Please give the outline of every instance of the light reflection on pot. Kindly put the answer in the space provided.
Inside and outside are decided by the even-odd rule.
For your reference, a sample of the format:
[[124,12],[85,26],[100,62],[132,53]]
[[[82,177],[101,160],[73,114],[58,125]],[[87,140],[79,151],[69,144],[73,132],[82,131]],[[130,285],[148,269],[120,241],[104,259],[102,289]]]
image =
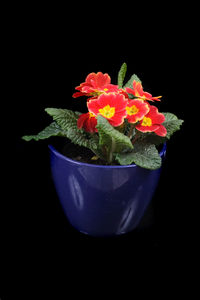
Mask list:
[[82,191],[80,186],[75,176],[73,174],[69,176],[68,181],[69,185],[69,189],[71,193],[74,203],[79,210],[81,210],[83,208],[84,204]]

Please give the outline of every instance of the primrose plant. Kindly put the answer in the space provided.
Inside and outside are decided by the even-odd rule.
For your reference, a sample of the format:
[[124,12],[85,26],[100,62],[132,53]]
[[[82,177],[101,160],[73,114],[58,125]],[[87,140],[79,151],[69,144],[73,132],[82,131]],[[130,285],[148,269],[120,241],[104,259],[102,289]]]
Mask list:
[[74,99],[81,96],[86,96],[87,113],[82,113],[66,109],[46,108],[45,110],[49,115],[53,117],[53,122],[37,135],[24,136],[23,139],[27,141],[45,139],[54,136],[60,136],[68,138],[73,143],[90,149],[95,155],[95,159],[101,158],[108,166],[113,164],[128,165],[134,163],[139,166],[148,169],[154,170],[161,166],[161,159],[156,146],[166,142],[180,127],[183,121],[179,119],[172,113],[160,113],[155,105],[151,104],[160,101],[161,96],[154,97],[149,93],[144,91],[141,80],[135,74],[131,76],[127,83],[123,84],[127,69],[126,62],[121,67],[118,76],[118,85],[111,84],[111,78],[107,73],[103,74],[102,72],[95,73],[91,73],[86,77],[85,81],[75,88],[78,91],[73,94]]

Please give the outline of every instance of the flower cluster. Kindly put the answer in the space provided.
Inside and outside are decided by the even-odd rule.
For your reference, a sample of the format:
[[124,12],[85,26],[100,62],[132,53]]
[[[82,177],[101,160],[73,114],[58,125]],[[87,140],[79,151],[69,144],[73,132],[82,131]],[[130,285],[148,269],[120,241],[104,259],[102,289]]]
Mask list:
[[78,128],[83,128],[88,132],[92,133],[97,132],[96,124],[97,125],[96,115],[101,115],[108,120],[108,121],[113,127],[117,127],[123,125],[125,121],[125,119],[135,127],[139,132],[153,132],[159,136],[164,137],[166,136],[167,132],[166,128],[161,124],[165,121],[165,117],[162,113],[158,113],[158,108],[148,102],[160,101],[161,96],[154,97],[149,93],[144,91],[141,82],[134,80],[132,88],[128,87],[120,88],[116,85],[111,84],[111,79],[109,75],[99,72],[97,73],[90,73],[86,78],[85,82],[80,84],[80,86],[76,87],[77,92],[73,94],[74,99],[81,96],[86,96],[88,97],[87,101],[88,113],[82,114],[80,116],[77,124]]
[[174,132],[178,131],[183,121],[173,114],[168,112],[160,113],[154,103],[160,100],[161,96],[154,97],[149,93],[143,90],[142,83],[136,74],[133,74],[128,81],[124,84],[127,68],[126,63],[123,63],[118,73],[118,78],[117,85],[111,83],[111,78],[107,73],[103,74],[102,72],[95,73],[91,73],[86,77],[85,81],[76,87],[76,91],[73,95],[74,98],[86,96],[88,112],[84,113],[67,109],[51,108],[44,109],[53,119],[52,123],[36,135],[32,135],[22,136],[25,141],[36,140],[43,140],[52,136],[61,136],[66,138],[76,145],[89,149],[93,154],[90,161],[99,159],[99,163],[109,165],[115,164],[124,165],[130,165],[133,163],[140,167],[151,170],[155,170],[161,167],[162,161],[160,154],[157,147],[161,144],[167,142]]

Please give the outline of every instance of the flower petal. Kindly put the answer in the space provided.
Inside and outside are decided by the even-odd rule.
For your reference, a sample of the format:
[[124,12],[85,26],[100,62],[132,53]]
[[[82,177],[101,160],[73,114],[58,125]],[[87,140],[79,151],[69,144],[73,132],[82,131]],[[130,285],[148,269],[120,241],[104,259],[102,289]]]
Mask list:
[[118,126],[122,124],[127,114],[126,111],[126,106],[128,102],[127,98],[122,94],[116,93],[109,93],[107,94],[102,94],[95,100],[91,100],[87,103],[89,111],[96,115],[101,114],[109,121],[112,126]]
[[150,126],[143,126],[140,124],[135,127],[135,128],[140,131],[143,132],[153,132],[157,130],[157,128],[158,130],[160,125],[155,124]]
[[164,122],[165,120],[165,116],[161,113],[159,113],[157,107],[156,107],[152,105],[151,104],[150,109],[148,116],[151,118],[153,123],[160,124]]
[[98,87],[102,87],[107,85],[110,84],[111,80],[110,77],[107,73],[103,74],[102,72],[98,72],[96,76],[96,86]]
[[76,92],[71,96],[74,98],[81,97],[79,96],[83,96],[85,95],[81,92]]
[[95,117],[90,117],[85,121],[84,128],[87,132],[91,132],[92,133],[97,132],[96,125],[97,125],[97,121]]
[[126,116],[126,111],[124,111],[126,110],[122,111],[118,113],[114,114],[116,115],[109,119],[108,120],[112,126],[117,127],[121,125],[121,123],[122,125]]
[[128,87],[125,88],[125,89],[127,93],[135,95],[135,94],[134,90]]
[[93,132],[97,132],[96,125],[97,125],[97,121],[95,117],[91,116],[90,112],[83,114],[79,116],[77,123],[77,126],[79,129],[84,128],[85,130],[85,131],[93,133]]
[[166,128],[162,125],[160,125],[158,129],[155,131],[154,132],[158,135],[164,137],[166,136],[167,132]]
[[[139,99],[135,99],[128,102],[127,107],[130,108],[130,109],[126,109],[127,111],[127,116],[128,122],[133,123],[135,123],[143,118],[149,111],[149,107],[147,103]],[[133,113],[131,113],[131,109],[133,107]],[[134,111],[135,109],[135,113]]]
[[95,115],[98,115],[99,113],[99,109],[102,107],[99,103],[99,98],[95,99],[97,100],[91,100],[87,102],[87,106],[89,111]]
[[81,114],[78,119],[77,122],[77,126],[80,130],[82,128],[84,123],[88,118],[88,113],[84,113],[86,114]]
[[161,98],[163,96],[159,96],[155,97],[152,97],[151,100],[156,101],[162,101],[158,98]]
[[91,73],[86,77],[85,84],[86,82],[88,86],[88,84],[92,86],[93,86],[94,81],[95,82],[96,75],[93,71],[93,73]]
[[147,92],[143,92],[143,96],[147,99],[145,100],[152,100],[152,95],[151,94]]
[[143,89],[141,83],[134,80],[133,83],[133,87],[135,92],[135,96],[141,96],[142,98],[144,91],[143,93]]

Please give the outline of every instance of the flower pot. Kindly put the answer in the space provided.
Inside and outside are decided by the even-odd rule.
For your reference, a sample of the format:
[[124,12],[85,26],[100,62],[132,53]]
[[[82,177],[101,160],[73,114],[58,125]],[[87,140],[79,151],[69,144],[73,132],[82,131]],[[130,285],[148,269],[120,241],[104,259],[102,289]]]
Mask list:
[[[138,167],[134,164],[125,166],[109,166],[89,164],[75,161],[59,153],[54,147],[49,145],[52,175],[57,193],[64,211],[70,223],[80,232],[94,236],[110,236],[123,234],[133,230],[139,223],[147,207],[151,200],[159,180],[161,169],[153,170],[149,170]],[[165,143],[160,153],[161,158],[164,158],[166,151],[166,145]]]

